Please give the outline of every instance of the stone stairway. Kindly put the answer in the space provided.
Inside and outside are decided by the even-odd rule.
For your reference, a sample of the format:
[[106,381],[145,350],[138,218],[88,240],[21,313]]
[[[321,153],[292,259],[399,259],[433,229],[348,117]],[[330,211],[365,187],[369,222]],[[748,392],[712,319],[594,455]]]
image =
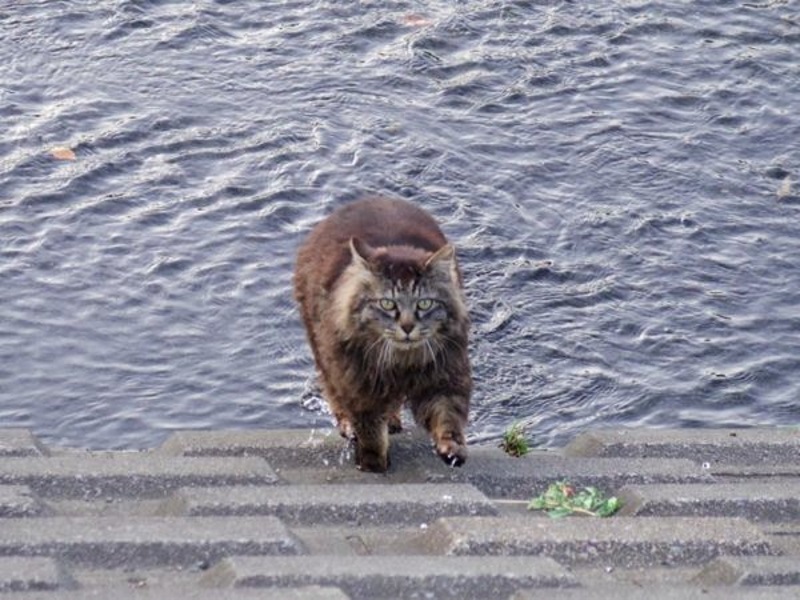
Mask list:
[[[496,447],[472,446],[469,462],[461,469],[449,469],[432,452],[427,439],[414,431],[392,437],[392,467],[386,476],[356,471],[349,446],[331,430],[175,432],[159,449],[130,452],[95,452],[46,446],[26,430],[0,430],[0,598],[146,598],[258,598],[361,599],[430,598],[493,599],[574,598],[721,599],[800,598],[800,428],[777,429],[661,430],[604,430],[585,433],[560,450],[536,450],[521,458],[511,458]],[[556,480],[567,480],[577,487],[593,485],[622,499],[623,508],[613,518],[569,517],[558,519],[527,510],[527,502]]]

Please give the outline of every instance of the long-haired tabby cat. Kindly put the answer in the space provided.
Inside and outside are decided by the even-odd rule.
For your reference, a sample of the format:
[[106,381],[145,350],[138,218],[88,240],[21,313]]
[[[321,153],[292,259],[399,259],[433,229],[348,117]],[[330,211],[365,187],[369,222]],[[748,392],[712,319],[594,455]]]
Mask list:
[[422,209],[406,201],[384,198],[370,198],[342,206],[315,227],[298,253],[295,275],[295,292],[327,400],[342,435],[356,442],[356,463],[361,470],[383,472],[389,467],[388,434],[401,430],[401,408],[407,402],[417,423],[429,430],[437,453],[449,464],[460,467],[466,458],[465,433],[472,383],[467,349],[469,321],[454,250],[432,217]]

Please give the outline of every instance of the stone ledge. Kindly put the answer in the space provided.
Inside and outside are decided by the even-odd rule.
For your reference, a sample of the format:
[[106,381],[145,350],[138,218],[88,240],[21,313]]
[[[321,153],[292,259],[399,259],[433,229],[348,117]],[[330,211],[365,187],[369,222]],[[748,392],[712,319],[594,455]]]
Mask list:
[[17,556],[26,557],[45,556],[73,563],[101,568],[138,567],[165,565],[197,566],[210,564],[228,555],[239,554],[294,554],[301,551],[299,543],[279,520],[273,517],[205,518],[132,517],[125,519],[109,517],[48,517],[32,519],[6,519],[0,528],[0,556]]
[[578,436],[565,447],[564,451],[567,456],[586,456],[628,458],[686,458],[699,463],[708,463],[712,468],[719,464],[778,464],[791,461],[800,463],[800,428],[785,428],[711,429],[615,429],[591,431]]
[[670,565],[699,564],[722,555],[767,555],[775,553],[768,540],[756,526],[742,519],[716,518],[646,518],[616,517],[612,519],[573,518],[555,521],[522,517],[441,518],[428,532],[429,546],[438,553],[450,555],[531,555],[548,556],[566,565],[599,564],[627,568]]
[[[797,499],[800,462],[793,459],[796,444],[791,430],[778,430],[775,436],[753,430],[715,432],[640,432],[621,436],[636,442],[617,451],[634,456],[575,456],[561,450],[536,451],[521,459],[508,457],[495,446],[474,446],[464,468],[451,470],[433,454],[425,433],[410,431],[392,437],[393,465],[387,474],[362,473],[354,468],[351,448],[333,431],[178,432],[159,449],[141,452],[90,452],[45,446],[25,431],[0,431],[0,516],[0,587],[6,590],[51,586],[44,591],[2,592],[2,598],[66,600],[76,598],[265,598],[375,599],[374,593],[416,595],[428,587],[446,596],[456,589],[461,600],[524,598],[558,594],[560,598],[723,598],[735,600],[800,597],[794,564],[800,564],[800,512]],[[558,521],[525,509],[529,500],[557,480],[568,480],[576,487],[594,485],[626,502],[621,514],[608,519],[569,517]],[[228,585],[211,589],[213,573],[228,573]],[[557,568],[556,580],[531,577],[545,573],[543,565]],[[281,564],[281,588],[269,587]],[[703,461],[713,446],[720,455]],[[518,564],[540,565],[524,573]],[[559,585],[558,592],[541,587]]]
[[71,581],[62,571],[57,562],[49,558],[29,557],[15,557],[0,557],[0,592],[26,592],[50,590],[55,590],[70,585]]
[[334,429],[317,430],[284,430],[259,430],[179,431],[174,433],[158,448],[156,452],[169,456],[212,457],[244,457],[253,456],[265,458],[280,466],[308,466],[324,464],[336,464],[346,443]]
[[516,459],[494,453],[487,456],[478,451],[461,470],[450,474],[452,480],[469,482],[491,497],[503,497],[515,499],[528,499],[545,490],[550,483],[563,479],[568,473],[570,482],[577,487],[593,486],[607,490],[613,490],[627,484],[676,483],[709,483],[714,481],[709,473],[691,461],[684,459],[659,459],[639,458],[622,461],[614,459],[600,458],[566,457],[551,453],[536,453]]
[[554,561],[539,557],[451,557],[373,556],[359,558],[327,556],[323,557],[233,557],[226,560],[212,570],[204,579],[207,584],[243,587],[277,587],[314,584],[338,586],[355,598],[417,598],[421,597],[446,598],[503,598],[521,586],[550,587],[566,587],[576,585],[574,578]]
[[39,500],[33,496],[30,488],[26,486],[10,485],[0,485],[0,518],[14,518],[36,516],[44,514],[45,510],[43,506]]
[[181,486],[200,485],[274,484],[279,478],[266,462],[257,458],[202,458],[164,457],[146,452],[105,452],[43,457],[23,457],[0,461],[0,484],[27,485],[40,497],[77,497],[88,498],[110,496],[162,496]]
[[734,557],[726,556],[718,559],[707,565],[694,580],[702,584],[758,586],[800,586],[800,557],[794,556],[746,557]]
[[418,524],[430,521],[442,516],[479,515],[496,515],[497,511],[489,499],[472,486],[464,484],[406,484],[398,487],[381,484],[362,484],[357,486],[329,484],[325,485],[305,485],[275,486],[267,488],[251,487],[184,488],[164,504],[161,514],[201,516],[273,515],[290,524],[316,524],[320,525],[354,523],[361,525],[392,524]]
[[94,587],[83,587],[78,590],[65,591],[61,589],[44,591],[40,593],[32,591],[5,593],[0,597],[4,600],[176,600],[180,599],[201,600],[350,600],[349,596],[339,588],[316,586],[304,586],[293,588],[248,588],[214,589],[179,585],[134,587],[122,584],[114,584]]
[[[800,588],[780,588],[750,589],[723,587],[696,587],[688,585],[642,586],[628,585],[624,586],[593,586],[590,591],[579,588],[558,591],[558,600],[796,600],[800,595]],[[509,600],[542,600],[541,590],[526,590],[515,593]]]
[[0,457],[9,457],[38,456],[46,454],[46,450],[32,434],[30,431],[23,429],[6,429],[0,428]]
[[800,481],[767,482],[705,485],[700,484],[627,486],[616,492],[623,505],[619,515],[658,516],[704,516],[727,515],[731,517],[743,517],[754,521],[783,522],[797,520],[800,515]]

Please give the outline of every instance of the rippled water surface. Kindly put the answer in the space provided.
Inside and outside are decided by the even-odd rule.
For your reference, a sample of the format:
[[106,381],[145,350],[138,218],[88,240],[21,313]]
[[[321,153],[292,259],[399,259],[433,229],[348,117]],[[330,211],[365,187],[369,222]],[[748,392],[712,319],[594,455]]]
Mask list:
[[473,355],[476,383],[471,422],[472,440],[491,441],[513,422],[521,421],[537,444],[561,443],[586,427],[605,425],[684,426],[798,424],[800,415],[800,12],[794,2],[520,1],[487,0],[168,2],[139,0],[0,2],[0,427],[27,427],[50,443],[109,448],[153,446],[178,428],[315,427],[331,424],[314,390],[313,366],[290,291],[294,251],[309,228],[337,205],[368,192],[407,197],[434,212],[459,250],[474,318]]

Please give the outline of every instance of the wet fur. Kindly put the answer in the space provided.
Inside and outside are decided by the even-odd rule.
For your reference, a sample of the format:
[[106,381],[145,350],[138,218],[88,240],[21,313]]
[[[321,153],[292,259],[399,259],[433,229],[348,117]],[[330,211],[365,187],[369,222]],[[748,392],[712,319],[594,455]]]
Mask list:
[[[471,376],[467,350],[469,321],[454,251],[430,214],[408,202],[385,198],[370,198],[341,207],[314,228],[298,253],[295,275],[295,292],[327,400],[342,434],[356,441],[356,464],[363,470],[382,472],[389,468],[388,435],[401,429],[400,411],[407,402],[417,423],[429,430],[438,454],[451,465],[461,465],[466,458],[465,430],[471,391]],[[396,298],[397,310],[390,313],[380,308],[380,299]],[[436,299],[431,311],[419,311],[421,299]]]

